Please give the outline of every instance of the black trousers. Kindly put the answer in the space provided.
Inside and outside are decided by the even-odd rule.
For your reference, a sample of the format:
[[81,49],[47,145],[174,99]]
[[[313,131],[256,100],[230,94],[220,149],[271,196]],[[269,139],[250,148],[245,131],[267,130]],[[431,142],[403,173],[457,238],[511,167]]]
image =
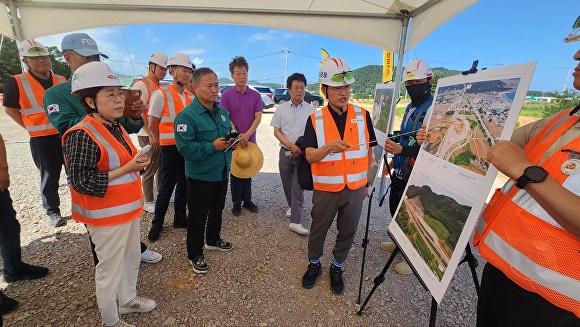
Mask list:
[[4,270],[5,271],[10,274],[16,273],[22,267],[23,263],[21,257],[20,231],[21,231],[20,225],[16,217],[16,212],[13,207],[12,201],[8,188],[0,193],[0,253],[2,257]]
[[33,160],[40,172],[41,182],[40,188],[42,199],[42,205],[45,210],[51,210],[60,213],[60,200],[58,192],[60,176],[64,162],[64,158],[61,143],[61,139],[59,135],[51,135],[53,136],[31,137],[29,143]]
[[580,326],[580,319],[570,312],[555,306],[536,293],[530,292],[522,288],[511,280],[502,272],[488,262],[484,268],[479,295],[477,311],[477,327],[492,327],[499,326],[512,327],[532,327],[536,326],[541,327],[574,327]]
[[187,245],[188,257],[191,261],[198,255],[203,254],[204,234],[206,239],[207,244],[214,245],[220,239],[220,235],[222,223],[222,214],[225,204],[228,182],[227,180],[215,182],[208,182],[187,178],[188,209],[187,230]]

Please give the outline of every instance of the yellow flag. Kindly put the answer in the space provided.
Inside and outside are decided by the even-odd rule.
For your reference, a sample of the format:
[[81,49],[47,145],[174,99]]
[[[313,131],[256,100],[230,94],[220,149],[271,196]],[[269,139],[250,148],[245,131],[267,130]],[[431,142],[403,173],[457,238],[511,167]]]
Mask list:
[[383,83],[388,82],[392,80],[393,72],[394,53],[389,51],[383,50],[383,72],[382,81]]
[[[326,50],[321,48],[321,53],[322,61],[320,62],[320,66],[322,66],[322,64],[330,58],[330,57],[327,51]],[[319,94],[324,97],[322,90],[322,84],[320,84],[319,87]],[[319,83],[320,81],[320,76],[319,78]]]

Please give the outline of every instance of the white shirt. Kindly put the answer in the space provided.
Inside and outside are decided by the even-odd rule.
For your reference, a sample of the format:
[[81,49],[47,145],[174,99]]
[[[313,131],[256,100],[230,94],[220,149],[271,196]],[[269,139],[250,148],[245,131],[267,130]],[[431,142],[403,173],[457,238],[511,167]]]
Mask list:
[[[140,99],[145,103],[143,104],[147,104],[149,99],[148,89],[144,82],[141,80],[136,81],[131,87],[133,89],[139,90],[141,91],[141,95]],[[144,130],[142,127],[137,134],[137,136],[148,136],[148,135]]]
[[[291,100],[279,105],[272,118],[270,126],[277,128],[280,128],[281,132],[290,142],[295,143],[300,136],[303,136],[307,120],[311,114],[316,112],[316,108],[310,104],[303,101],[303,102],[296,107],[293,104]],[[286,147],[280,141],[280,146],[286,148]]]

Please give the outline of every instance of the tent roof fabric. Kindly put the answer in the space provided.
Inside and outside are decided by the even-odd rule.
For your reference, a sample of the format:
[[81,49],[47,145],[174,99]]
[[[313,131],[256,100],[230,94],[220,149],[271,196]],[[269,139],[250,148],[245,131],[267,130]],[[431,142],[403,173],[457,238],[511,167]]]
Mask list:
[[[407,48],[411,48],[448,20],[478,0],[296,0],[283,2],[267,0],[224,0],[218,1],[196,0],[168,0],[161,2],[157,0],[0,0],[0,33],[14,39],[34,38],[66,32],[99,27],[138,24],[169,23],[220,24],[255,26],[297,31],[328,36],[391,51],[398,52],[403,28],[403,12],[407,11],[412,24],[408,34]],[[10,23],[8,12],[13,13],[18,12],[20,19],[14,23],[22,31],[15,33]]]

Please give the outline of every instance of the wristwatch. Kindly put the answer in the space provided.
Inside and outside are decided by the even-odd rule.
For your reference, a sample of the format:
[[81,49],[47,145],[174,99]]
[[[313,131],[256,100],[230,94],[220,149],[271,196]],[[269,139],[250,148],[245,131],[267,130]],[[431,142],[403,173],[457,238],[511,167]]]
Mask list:
[[543,168],[539,166],[528,166],[524,171],[523,175],[519,177],[516,181],[516,187],[522,189],[529,183],[540,183],[544,181],[548,176],[548,172]]

